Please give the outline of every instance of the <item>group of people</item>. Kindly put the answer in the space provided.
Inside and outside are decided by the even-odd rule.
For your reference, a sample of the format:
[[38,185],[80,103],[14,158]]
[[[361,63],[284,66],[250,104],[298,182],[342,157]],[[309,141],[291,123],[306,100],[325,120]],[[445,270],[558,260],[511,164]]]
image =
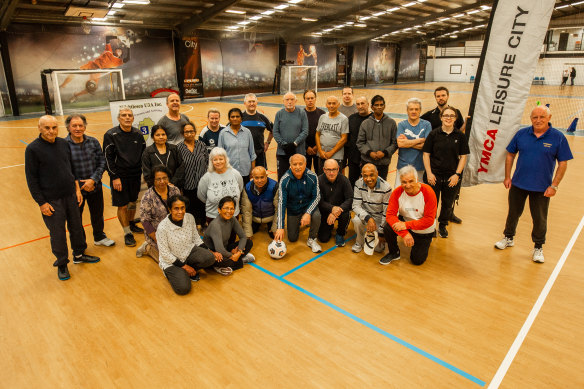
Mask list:
[[[180,110],[180,97],[174,93],[167,97],[168,112],[151,130],[152,144],[147,147],[143,135],[133,125],[133,112],[127,108],[119,109],[118,125],[105,133],[102,149],[96,139],[85,134],[87,119],[81,114],[70,115],[65,121],[69,134],[66,139],[58,138],[58,122],[53,116],[43,116],[39,121],[40,136],[26,148],[26,180],[51,234],[51,243],[59,278],[64,280],[69,278],[65,224],[69,228],[74,263],[96,263],[99,258],[85,254],[87,246],[81,222],[83,205],[88,202],[95,245],[110,246],[116,244],[103,233],[103,209],[102,174],[106,168],[111,180],[112,198],[127,246],[137,246],[133,233],[144,233],[144,242],[136,251],[137,256],[149,255],[156,260],[176,294],[189,294],[192,281],[198,281],[200,269],[212,269],[225,276],[255,260],[251,253],[253,236],[266,224],[268,234],[275,240],[298,241],[301,227],[309,227],[307,245],[315,254],[322,251],[320,244],[334,239],[337,246],[345,246],[348,225],[352,220],[357,237],[351,249],[355,253],[384,253],[387,244],[388,252],[379,260],[384,266],[401,257],[396,237],[401,236],[406,247],[411,247],[410,260],[415,265],[424,264],[436,229],[437,204],[441,198],[437,232],[443,238],[447,238],[449,221],[462,222],[452,213],[469,149],[460,111],[448,105],[449,90],[441,86],[434,91],[437,108],[422,114],[422,100],[413,97],[406,102],[407,119],[397,124],[385,111],[385,98],[376,94],[370,101],[363,95],[354,99],[352,88],[346,87],[340,99],[330,95],[326,101],[326,112],[316,107],[316,91],[309,90],[304,93],[305,109],[298,108],[296,96],[290,92],[283,96],[284,107],[276,113],[273,123],[257,110],[257,97],[250,93],[244,98],[245,112],[236,107],[229,110],[227,127],[220,126],[220,111],[211,108],[207,113],[208,123],[197,139],[195,126]],[[572,157],[564,136],[548,124],[551,115],[547,107],[537,107],[531,114],[532,126],[518,132],[508,147],[505,187],[509,188],[509,214],[503,240],[495,244],[500,250],[513,245],[513,236],[527,196],[534,220],[534,261],[542,262],[548,199],[554,195]],[[276,139],[277,181],[268,177],[266,155],[272,139]],[[398,154],[396,180],[393,187],[387,180],[389,163],[396,150]],[[148,187],[140,203],[139,220],[135,216],[142,175]],[[519,154],[515,176],[509,178],[516,154]],[[555,161],[560,164],[554,176]],[[534,168],[545,163],[546,169]],[[347,166],[348,177],[342,173]]]
[[561,86],[565,86],[567,83],[569,77],[571,81],[571,86],[575,85],[574,84],[574,80],[576,76],[576,70],[573,66],[571,69],[564,69],[562,73],[562,79]]

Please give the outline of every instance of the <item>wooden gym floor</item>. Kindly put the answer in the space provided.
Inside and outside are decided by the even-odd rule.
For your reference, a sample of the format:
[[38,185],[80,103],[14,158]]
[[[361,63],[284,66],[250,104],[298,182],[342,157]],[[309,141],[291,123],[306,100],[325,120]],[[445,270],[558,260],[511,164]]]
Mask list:
[[[527,210],[520,222],[515,247],[500,252],[492,246],[501,237],[507,209],[506,191],[502,185],[482,185],[464,189],[455,213],[464,220],[461,225],[449,225],[450,238],[434,240],[427,263],[417,268],[404,258],[385,267],[378,264],[381,253],[370,256],[351,253],[352,239],[341,249],[325,243],[323,253],[315,256],[305,244],[307,230],[281,261],[270,260],[265,249],[270,240],[264,229],[253,238],[256,262],[226,278],[214,273],[205,275],[184,298],[174,294],[156,263],[147,257],[135,258],[135,248],[124,247],[123,236],[106,188],[105,231],[117,243],[114,248],[94,247],[89,237],[89,253],[102,257],[99,264],[70,265],[71,281],[58,281],[46,229],[40,214],[27,189],[24,174],[24,147],[38,136],[37,118],[1,121],[0,188],[2,218],[0,222],[0,346],[0,381],[5,388],[101,388],[264,387],[295,388],[299,387],[470,388],[492,385],[507,388],[584,388],[581,353],[584,348],[584,240],[580,238],[584,209],[580,194],[584,177],[584,137],[567,136],[574,156],[556,197],[551,200],[545,265],[531,262],[530,216]],[[405,101],[411,96],[422,98],[424,111],[435,106],[432,92],[438,83],[393,85],[355,90],[356,95],[382,94],[388,102],[386,111],[399,121],[405,119]],[[583,108],[584,87],[533,86],[521,123],[529,124],[529,112],[538,100],[558,108],[575,102]],[[204,126],[207,108],[218,107],[225,114],[230,107],[243,104],[241,96],[224,100],[184,105],[182,110],[195,121],[199,130]],[[104,132],[112,126],[108,112],[88,113],[88,133],[102,141]],[[450,103],[467,112],[472,84],[445,84],[451,91]],[[273,119],[282,96],[260,96],[260,110]],[[552,121],[556,127],[567,128],[570,115],[555,114]],[[318,105],[323,107],[327,94],[340,95],[340,90],[319,92]],[[274,143],[269,152],[269,170],[275,171]],[[536,305],[542,306],[538,315],[528,318]],[[395,156],[388,182],[394,183]],[[515,342],[518,335],[527,333],[523,343]],[[139,245],[144,237],[136,235]]]

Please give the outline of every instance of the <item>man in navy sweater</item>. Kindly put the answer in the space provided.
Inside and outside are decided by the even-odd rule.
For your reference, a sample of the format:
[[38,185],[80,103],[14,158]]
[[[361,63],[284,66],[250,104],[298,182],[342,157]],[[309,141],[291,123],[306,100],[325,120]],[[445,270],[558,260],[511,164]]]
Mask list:
[[38,203],[44,221],[50,233],[51,248],[56,260],[53,265],[58,268],[58,276],[60,280],[68,280],[70,276],[67,265],[69,261],[66,234],[66,226],[69,231],[71,244],[73,250],[74,264],[99,262],[100,258],[84,254],[87,247],[78,206],[84,200],[79,185],[74,176],[71,153],[68,143],[63,139],[58,137],[58,122],[53,116],[44,116],[39,119],[39,137],[26,147],[25,154],[25,172],[28,186],[33,199]]
[[291,243],[297,241],[299,233],[300,227],[310,226],[307,244],[315,254],[323,250],[316,240],[321,220],[321,216],[318,207],[320,199],[320,194],[317,175],[311,171],[306,169],[306,159],[304,155],[299,154],[295,154],[289,158],[290,169],[283,176],[280,181],[278,209],[277,229],[274,240],[281,241],[284,236],[284,223],[287,210],[288,222],[287,220],[288,239]]

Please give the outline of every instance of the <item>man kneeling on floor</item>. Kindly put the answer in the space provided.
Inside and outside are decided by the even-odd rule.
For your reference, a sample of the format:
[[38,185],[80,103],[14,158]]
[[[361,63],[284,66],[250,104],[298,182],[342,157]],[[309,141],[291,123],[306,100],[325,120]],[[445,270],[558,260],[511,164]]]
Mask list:
[[280,180],[277,228],[274,240],[281,241],[284,236],[284,225],[286,214],[288,218],[287,224],[288,234],[288,241],[293,242],[298,240],[300,227],[310,226],[307,244],[314,253],[322,252],[322,247],[316,242],[317,235],[321,222],[321,215],[319,211],[318,206],[320,199],[320,193],[318,183],[318,179],[315,173],[306,169],[306,157],[300,154],[295,154],[289,158],[290,167]]
[[273,240],[276,230],[276,223],[273,223],[277,213],[278,197],[278,183],[274,180],[268,177],[266,170],[263,166],[256,166],[251,172],[252,180],[245,185],[241,201],[242,226],[248,239],[250,239],[257,232],[262,224],[267,223],[268,233]]
[[415,265],[422,265],[426,260],[435,228],[435,219],[437,207],[437,200],[434,192],[429,185],[418,182],[418,177],[416,169],[411,164],[399,169],[398,174],[402,185],[395,188],[389,199],[386,218],[387,223],[384,227],[384,235],[388,245],[389,253],[380,259],[380,264],[386,265],[400,258],[400,252],[397,242],[397,235],[401,236],[406,247],[411,247],[410,261]]

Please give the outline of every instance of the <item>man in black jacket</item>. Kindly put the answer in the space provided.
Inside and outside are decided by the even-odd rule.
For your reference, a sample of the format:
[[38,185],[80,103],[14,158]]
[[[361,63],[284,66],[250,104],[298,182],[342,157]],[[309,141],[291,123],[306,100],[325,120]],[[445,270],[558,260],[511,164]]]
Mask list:
[[117,215],[124,232],[124,241],[127,246],[132,247],[136,245],[132,232],[142,233],[143,229],[137,226],[134,220],[136,205],[141,184],[142,167],[141,162],[142,154],[145,148],[145,140],[140,131],[132,126],[134,118],[132,110],[128,108],[121,108],[118,114],[119,125],[107,131],[104,136],[103,147],[106,161],[106,165],[111,181],[112,205],[118,208]]
[[339,173],[339,165],[337,161],[333,159],[329,159],[324,162],[323,169],[324,173],[318,177],[318,181],[321,197],[319,207],[322,221],[319,228],[318,234],[318,238],[321,242],[325,243],[329,241],[331,237],[335,222],[338,221],[337,231],[335,237],[335,242],[338,247],[343,247],[345,244],[345,236],[348,225],[350,221],[350,215],[353,199],[353,190],[347,177]]
[[70,276],[67,265],[69,261],[66,234],[66,226],[69,231],[71,244],[73,251],[74,263],[92,263],[99,262],[100,258],[84,254],[87,247],[78,206],[83,200],[81,189],[73,174],[73,167],[71,153],[68,143],[63,139],[58,137],[58,122],[53,116],[44,116],[39,119],[40,136],[26,147],[25,154],[25,173],[29,190],[33,198],[39,205],[45,224],[49,230],[51,247],[56,259],[53,265],[58,268],[58,276],[60,280],[68,280]]

